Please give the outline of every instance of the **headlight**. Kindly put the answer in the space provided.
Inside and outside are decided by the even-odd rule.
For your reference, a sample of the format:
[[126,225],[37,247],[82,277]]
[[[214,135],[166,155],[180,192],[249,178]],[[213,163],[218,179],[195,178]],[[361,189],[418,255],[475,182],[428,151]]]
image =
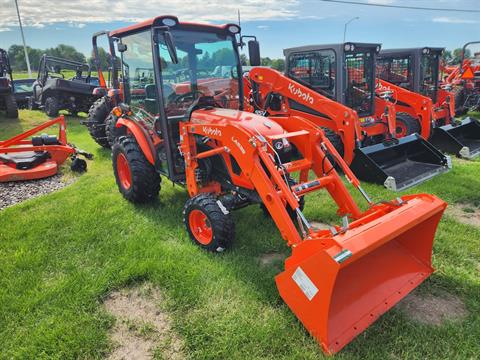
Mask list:
[[177,21],[175,19],[171,18],[166,18],[162,19],[162,24],[169,27],[173,27],[173,26],[177,25]]
[[229,24],[228,28],[227,28],[230,33],[235,34],[240,33],[240,27],[236,25],[232,25],[234,24],[230,25]]
[[281,138],[283,139],[278,139],[273,141],[273,147],[278,151],[285,150],[283,149],[288,150],[287,148],[291,147],[287,139],[285,138]]
[[424,48],[422,51],[423,54],[429,54],[430,50],[428,48]]

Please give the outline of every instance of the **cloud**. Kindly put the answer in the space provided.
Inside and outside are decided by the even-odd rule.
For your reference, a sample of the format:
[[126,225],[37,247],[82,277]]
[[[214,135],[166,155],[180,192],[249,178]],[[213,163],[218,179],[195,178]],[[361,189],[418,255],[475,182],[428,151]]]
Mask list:
[[87,25],[84,23],[79,23],[69,22],[68,25],[69,27],[76,28],[80,28],[80,29],[85,27]]
[[[299,0],[265,0],[260,3],[256,0],[243,0],[231,1],[209,0],[204,1],[194,0],[165,0],[159,1],[131,0],[126,1],[106,0],[91,1],[87,0],[67,1],[44,0],[41,7],[38,6],[38,0],[22,0],[19,5],[23,23],[27,26],[36,26],[67,22],[79,25],[89,23],[104,23],[116,21],[133,22],[144,20],[156,15],[167,14],[178,15],[180,20],[186,21],[207,22],[215,21],[222,22],[237,22],[237,10],[240,10],[242,21],[265,20],[282,20],[295,18],[299,13]],[[16,26],[18,21],[13,0],[0,0],[0,8],[2,12],[0,19],[0,27]]]
[[457,18],[451,17],[436,17],[431,20],[434,22],[440,23],[459,24],[474,24],[479,22],[474,20],[468,19]]
[[270,26],[266,25],[258,25],[257,28],[260,29],[265,30],[270,28]]
[[389,5],[393,4],[397,1],[395,0],[367,0],[367,3],[372,4]]
[[7,32],[12,31],[12,29],[8,27],[0,27],[0,32]]

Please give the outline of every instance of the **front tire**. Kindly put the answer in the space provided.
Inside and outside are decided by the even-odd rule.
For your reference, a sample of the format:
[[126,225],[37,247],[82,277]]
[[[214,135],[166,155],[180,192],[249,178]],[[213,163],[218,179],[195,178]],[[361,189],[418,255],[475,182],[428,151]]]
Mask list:
[[18,118],[18,107],[15,99],[13,95],[7,95],[5,98],[6,116],[9,118]]
[[116,182],[120,192],[124,198],[134,203],[144,203],[153,201],[158,195],[160,191],[160,184],[161,180],[160,175],[156,172],[154,167],[148,162],[135,139],[129,136],[121,136],[112,148],[112,163]]
[[185,204],[183,214],[184,218],[184,222],[191,240],[197,245],[206,250],[213,252],[221,252],[230,247],[235,237],[235,232],[233,219],[231,214],[213,194],[199,194],[189,199]]
[[395,131],[397,138],[401,138],[415,133],[420,134],[421,132],[421,127],[419,121],[407,113],[396,113],[396,122],[397,122]]
[[46,114],[50,117],[54,117],[58,116],[60,109],[60,107],[58,99],[54,97],[48,97],[45,101],[44,107]]

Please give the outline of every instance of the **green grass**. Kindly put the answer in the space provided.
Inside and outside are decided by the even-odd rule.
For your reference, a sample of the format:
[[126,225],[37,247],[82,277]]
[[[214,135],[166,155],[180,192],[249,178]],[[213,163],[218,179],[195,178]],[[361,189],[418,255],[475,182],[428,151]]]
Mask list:
[[[0,358],[37,359],[102,358],[112,348],[107,335],[114,322],[102,307],[102,301],[110,291],[147,280],[161,288],[169,300],[166,306],[172,315],[174,328],[185,340],[187,356],[197,359],[316,359],[324,357],[319,347],[279,297],[273,279],[279,268],[259,266],[258,257],[267,252],[289,252],[273,223],[264,218],[258,206],[235,211],[237,238],[232,250],[220,255],[209,254],[192,245],[182,223],[182,208],[187,198],[185,191],[164,179],[160,196],[152,205],[136,206],[125,201],[118,193],[112,173],[109,153],[95,144],[77,118],[68,117],[68,140],[95,154],[95,160],[89,163],[89,171],[72,185],[57,192],[0,211]],[[480,353],[480,229],[464,225],[446,215],[439,226],[434,247],[433,260],[436,271],[418,290],[425,293],[448,292],[461,298],[470,312],[466,320],[438,326],[416,324],[395,307],[339,353],[338,359],[456,359],[477,358]],[[408,191],[433,193],[450,202],[480,203],[480,162],[454,161],[454,170]],[[5,138],[46,120],[41,112],[20,111],[20,120],[0,119],[0,138]],[[307,218],[331,222],[335,217],[335,208],[326,194],[318,193],[307,198]],[[365,188],[376,201],[397,196],[377,186],[365,184]]]

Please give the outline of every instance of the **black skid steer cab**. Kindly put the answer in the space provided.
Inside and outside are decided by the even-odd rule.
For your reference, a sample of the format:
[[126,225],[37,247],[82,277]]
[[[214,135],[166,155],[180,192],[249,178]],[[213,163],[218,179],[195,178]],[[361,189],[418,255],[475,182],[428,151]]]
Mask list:
[[12,71],[8,57],[8,53],[4,50],[0,48],[0,111],[5,111],[7,118],[18,118],[18,109],[14,94],[14,88]]
[[98,85],[98,77],[91,77],[91,70],[88,64],[55,57],[44,55],[40,61],[39,69],[37,79],[33,85],[33,93],[29,100],[29,108],[33,110],[38,109],[43,109],[49,117],[53,117],[57,116],[60,110],[65,110],[75,116],[79,112],[87,112],[98,97],[92,93]]

